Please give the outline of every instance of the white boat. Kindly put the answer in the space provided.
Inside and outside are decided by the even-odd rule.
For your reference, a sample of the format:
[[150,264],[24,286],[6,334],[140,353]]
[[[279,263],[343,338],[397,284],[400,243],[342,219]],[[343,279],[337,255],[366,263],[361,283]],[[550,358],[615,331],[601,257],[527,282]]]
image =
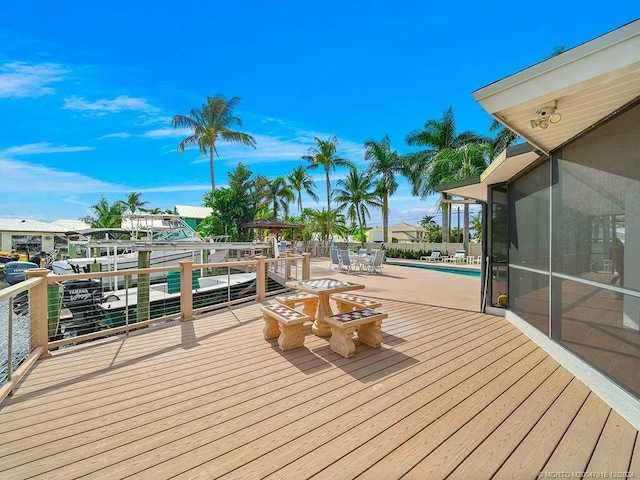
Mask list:
[[[241,251],[245,254],[254,255],[272,247],[265,242],[230,242],[227,237],[219,237],[204,239],[178,215],[158,214],[145,214],[124,216],[121,229],[93,229],[72,231],[65,233],[70,240],[70,249],[85,255],[61,261],[52,262],[53,273],[62,274],[89,272],[92,265],[100,265],[99,271],[119,271],[139,268],[139,251],[150,251],[149,267],[178,266],[180,261],[191,260],[195,263],[218,263],[227,261],[231,250]],[[123,279],[112,281],[112,290],[123,285]],[[152,281],[165,277],[163,273],[152,276]]]
[[[193,301],[193,308],[199,308],[241,298],[255,293],[256,287],[256,273],[234,273],[228,275],[194,278]],[[110,328],[123,326],[127,321],[134,324],[137,320],[138,290],[136,286],[127,289],[112,291],[105,300],[97,305],[104,325]],[[180,312],[180,293],[179,276],[164,283],[149,286],[148,299],[148,306],[151,318],[155,318]]]

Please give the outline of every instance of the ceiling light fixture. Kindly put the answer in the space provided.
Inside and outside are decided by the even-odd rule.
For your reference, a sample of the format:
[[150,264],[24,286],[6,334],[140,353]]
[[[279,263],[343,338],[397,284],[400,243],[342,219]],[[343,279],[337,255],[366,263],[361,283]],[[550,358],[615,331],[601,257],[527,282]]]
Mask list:
[[556,124],[561,121],[562,117],[559,113],[556,112],[557,106],[557,101],[554,100],[553,102],[542,106],[538,108],[536,112],[538,118],[530,120],[530,124],[532,129],[538,128],[542,129],[546,129],[551,124]]

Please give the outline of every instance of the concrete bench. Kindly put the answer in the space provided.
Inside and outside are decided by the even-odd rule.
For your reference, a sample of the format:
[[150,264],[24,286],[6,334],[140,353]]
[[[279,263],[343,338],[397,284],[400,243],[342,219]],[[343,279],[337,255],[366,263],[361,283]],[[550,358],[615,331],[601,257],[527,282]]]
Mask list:
[[365,309],[361,310],[353,311],[338,314],[325,319],[330,326],[331,330],[330,349],[346,358],[354,356],[356,348],[353,339],[353,335],[357,328],[359,341],[373,348],[379,348],[382,342],[381,327],[382,320],[388,317],[388,315],[371,309]]
[[293,308],[298,304],[303,304],[303,312],[311,318],[312,320],[315,319],[318,306],[319,298],[317,294],[301,292],[296,294],[284,295],[275,297],[275,301],[288,307]]
[[341,313],[365,309],[373,309],[381,307],[382,303],[370,299],[361,297],[347,293],[339,293],[337,294],[333,294],[329,297],[336,302],[338,309]]
[[263,332],[265,339],[278,338],[278,344],[280,349],[284,351],[303,346],[305,337],[303,331],[303,324],[307,321],[311,320],[310,316],[289,307],[281,304],[260,305],[265,325]]

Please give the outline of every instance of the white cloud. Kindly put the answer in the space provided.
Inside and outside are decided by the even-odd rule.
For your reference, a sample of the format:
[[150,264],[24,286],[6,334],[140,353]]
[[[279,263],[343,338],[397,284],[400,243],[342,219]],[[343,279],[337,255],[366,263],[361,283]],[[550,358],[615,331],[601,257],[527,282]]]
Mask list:
[[62,81],[68,70],[63,69],[60,65],[53,63],[44,63],[31,65],[21,62],[12,62],[0,66],[0,98],[34,98],[53,93],[54,89],[48,85],[55,82]]
[[99,139],[118,138],[129,138],[133,136],[133,134],[125,132],[120,132],[116,133],[108,134],[99,137]]
[[141,135],[142,137],[147,138],[173,138],[186,137],[192,135],[192,130],[184,128],[175,129],[173,128],[162,128],[158,129],[150,130]]
[[[211,190],[211,184],[203,184],[201,185],[180,185],[159,187],[143,188],[138,188],[135,190],[144,193],[166,193],[177,192],[200,191],[205,192]],[[219,185],[215,185],[219,188],[222,187]]]
[[211,189],[209,184],[196,185],[191,184],[143,188],[105,182],[76,172],[63,171],[35,164],[0,157],[0,169],[3,173],[0,177],[0,191],[5,192],[25,193],[25,185],[29,185],[29,189],[40,194],[63,194],[66,202],[82,204],[77,195],[100,192],[107,193],[128,193],[134,190],[143,193],[165,193],[198,191],[205,192]]
[[9,156],[29,155],[38,154],[65,153],[69,153],[94,150],[94,147],[72,147],[64,145],[60,146],[55,146],[48,142],[38,142],[40,143],[29,144],[18,146],[8,148],[0,151],[0,155]]
[[86,193],[121,191],[131,191],[121,186],[107,183],[78,173],[61,171],[43,166],[14,160],[7,158],[0,158],[0,169],[3,173],[0,177],[0,191],[7,192],[17,192],[24,193],[26,184],[30,190],[40,193],[60,193],[67,194],[72,191],[77,194]]
[[122,95],[110,100],[106,99],[102,99],[92,102],[77,96],[72,96],[64,99],[65,103],[64,108],[74,110],[93,111],[101,113],[115,113],[123,111],[133,111],[156,112],[157,108],[148,103],[146,99],[137,97],[130,97],[126,95]]

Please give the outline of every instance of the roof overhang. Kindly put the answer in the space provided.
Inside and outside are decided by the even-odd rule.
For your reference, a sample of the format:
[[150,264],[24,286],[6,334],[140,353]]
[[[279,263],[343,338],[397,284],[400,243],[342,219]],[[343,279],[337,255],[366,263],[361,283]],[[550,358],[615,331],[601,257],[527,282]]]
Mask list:
[[[637,20],[565,52],[475,91],[472,95],[488,113],[540,150],[547,154],[631,102],[640,97],[640,20]],[[557,101],[557,111],[562,117],[560,122],[550,125],[546,129],[532,128],[531,121],[536,119],[538,108]]]
[[543,154],[535,149],[532,145],[525,143],[513,146],[502,151],[479,177],[473,177],[457,182],[438,186],[436,190],[451,195],[483,201],[487,202],[487,188],[489,185],[506,182],[538,160]]

